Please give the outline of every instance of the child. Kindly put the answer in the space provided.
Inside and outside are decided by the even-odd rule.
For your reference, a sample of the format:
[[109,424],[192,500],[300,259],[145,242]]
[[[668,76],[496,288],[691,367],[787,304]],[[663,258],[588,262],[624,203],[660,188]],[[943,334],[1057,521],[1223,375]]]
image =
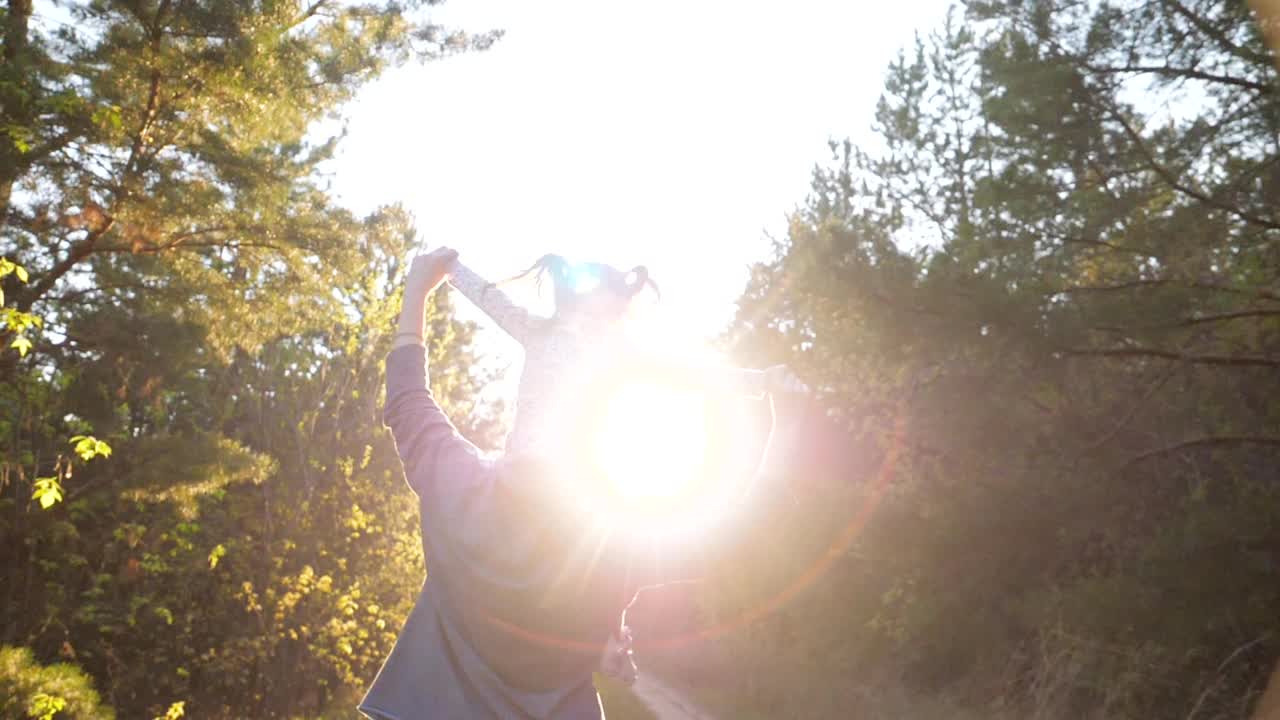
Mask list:
[[[525,363],[518,387],[515,419],[505,447],[509,462],[544,461],[576,457],[573,446],[579,426],[568,418],[576,409],[564,399],[588,396],[597,374],[631,358],[618,358],[619,353],[630,354],[620,335],[630,302],[648,287],[658,290],[644,266],[637,266],[627,273],[600,263],[573,264],[559,255],[545,255],[517,278],[536,273],[539,282],[548,274],[554,286],[555,311],[551,317],[537,317],[513,302],[505,293],[456,260],[450,274],[450,283],[489,316],[525,349]],[[699,387],[738,392],[746,396],[761,397],[766,391],[804,392],[804,386],[782,365],[765,371],[734,368],[681,368]],[[631,631],[622,624],[611,637],[602,662],[603,672],[629,683],[635,679],[635,667],[630,657]]]
[[[657,288],[643,265],[626,273],[601,263],[572,264],[559,255],[545,255],[517,278],[536,272],[539,283],[544,275],[550,275],[554,288],[555,312],[550,318],[535,316],[461,262],[454,261],[449,282],[490,317],[525,349],[525,363],[518,387],[515,418],[505,448],[512,458],[551,459],[573,456],[564,433],[575,426],[563,416],[571,411],[562,400],[573,397],[597,372],[618,361],[617,353],[627,351],[620,332],[631,301],[647,287]],[[698,373],[697,382],[703,387],[740,391],[745,396],[760,397],[768,390],[803,391],[802,387],[783,365],[763,371],[733,368],[685,370]]]

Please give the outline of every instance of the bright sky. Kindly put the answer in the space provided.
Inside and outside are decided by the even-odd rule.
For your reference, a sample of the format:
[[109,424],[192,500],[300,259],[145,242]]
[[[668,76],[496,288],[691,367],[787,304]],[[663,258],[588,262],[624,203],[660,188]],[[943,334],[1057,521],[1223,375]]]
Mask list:
[[[828,162],[828,138],[867,138],[886,65],[916,30],[927,31],[942,21],[947,4],[941,0],[897,4],[793,0],[782,3],[716,0],[659,0],[625,3],[573,0],[453,0],[433,12],[438,22],[472,31],[503,27],[507,34],[491,50],[394,70],[366,89],[349,109],[349,133],[333,166],[334,190],[356,211],[399,200],[412,210],[425,243],[459,248],[463,261],[492,279],[508,278],[548,251],[625,267],[645,263],[663,290],[660,311],[681,335],[712,336],[727,326],[747,277],[747,266],[771,253],[768,234],[783,235],[786,214],[804,200],[813,165]],[[500,355],[513,346],[487,339]]]

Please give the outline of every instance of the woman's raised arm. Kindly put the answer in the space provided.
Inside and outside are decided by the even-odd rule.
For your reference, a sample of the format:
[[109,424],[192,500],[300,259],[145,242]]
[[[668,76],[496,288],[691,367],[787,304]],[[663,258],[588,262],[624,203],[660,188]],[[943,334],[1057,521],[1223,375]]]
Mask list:
[[427,298],[445,279],[457,253],[446,247],[415,258],[406,281],[401,313],[393,348],[386,361],[386,399],[382,420],[392,431],[409,485],[422,497],[429,491],[441,467],[453,461],[472,462],[478,451],[461,437],[431,395],[428,384],[425,338],[425,307]]

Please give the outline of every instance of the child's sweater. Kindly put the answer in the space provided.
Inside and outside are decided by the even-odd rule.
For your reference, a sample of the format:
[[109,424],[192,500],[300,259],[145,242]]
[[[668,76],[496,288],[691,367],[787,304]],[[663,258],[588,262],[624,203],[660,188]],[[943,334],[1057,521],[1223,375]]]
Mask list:
[[[572,425],[559,416],[563,398],[572,398],[577,390],[585,390],[585,382],[612,360],[621,345],[597,334],[582,332],[570,322],[537,316],[515,303],[503,292],[460,262],[454,262],[450,283],[489,316],[525,349],[525,361],[518,387],[515,418],[506,446],[508,455],[554,459],[560,455],[565,438],[561,435]],[[704,376],[699,378],[702,387],[731,389],[746,395],[762,396],[764,389],[762,371],[735,369],[695,370]]]

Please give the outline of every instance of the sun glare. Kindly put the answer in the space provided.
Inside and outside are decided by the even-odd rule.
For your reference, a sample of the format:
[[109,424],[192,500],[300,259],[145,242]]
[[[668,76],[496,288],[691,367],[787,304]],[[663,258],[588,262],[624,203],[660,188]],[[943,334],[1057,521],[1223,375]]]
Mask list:
[[615,391],[594,434],[593,450],[596,462],[622,499],[646,503],[674,501],[693,487],[706,466],[707,440],[706,416],[701,398],[693,393],[655,383],[636,383],[623,385]]

